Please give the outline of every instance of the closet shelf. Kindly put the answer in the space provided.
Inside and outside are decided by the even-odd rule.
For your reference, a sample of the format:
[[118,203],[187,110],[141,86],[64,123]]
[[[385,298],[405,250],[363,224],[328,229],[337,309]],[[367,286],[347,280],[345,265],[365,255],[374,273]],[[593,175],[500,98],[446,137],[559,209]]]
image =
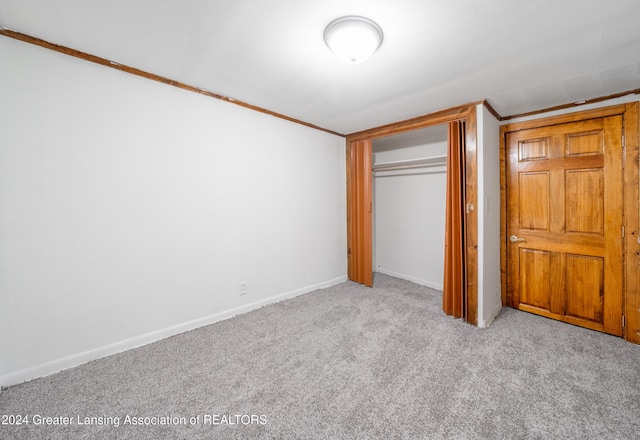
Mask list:
[[381,171],[396,170],[439,166],[446,165],[447,155],[442,156],[436,156],[409,160],[397,161],[374,164],[372,166],[372,171]]

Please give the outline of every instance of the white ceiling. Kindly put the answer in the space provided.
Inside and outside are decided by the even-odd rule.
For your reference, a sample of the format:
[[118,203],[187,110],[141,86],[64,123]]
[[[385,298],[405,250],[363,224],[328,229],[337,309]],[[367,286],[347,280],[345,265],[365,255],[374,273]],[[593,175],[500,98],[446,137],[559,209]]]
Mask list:
[[[486,98],[502,116],[515,114],[636,89],[640,89],[640,2],[635,0],[230,0],[0,0],[0,26],[169,78],[345,134]],[[384,31],[384,43],[369,61],[358,65],[341,64],[324,45],[323,30],[330,21],[344,15],[363,15],[377,22]]]

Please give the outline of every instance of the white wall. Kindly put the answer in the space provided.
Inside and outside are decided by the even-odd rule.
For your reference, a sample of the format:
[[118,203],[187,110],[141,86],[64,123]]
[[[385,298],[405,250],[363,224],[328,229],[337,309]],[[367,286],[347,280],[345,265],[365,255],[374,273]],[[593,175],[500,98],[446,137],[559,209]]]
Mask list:
[[478,327],[487,327],[502,309],[501,295],[500,264],[500,173],[499,146],[499,123],[483,105],[477,105],[478,142],[477,155],[478,181],[478,316]]
[[[0,385],[10,385],[225,318],[275,300],[334,284],[346,280],[345,142],[343,138],[13,40],[0,38],[0,299]],[[239,282],[248,282],[248,294],[239,296]]]
[[[443,289],[446,176],[446,166],[437,167],[375,173],[374,182],[374,270],[434,288]],[[404,145],[400,144],[382,151],[377,150],[374,140],[374,163],[381,163],[443,155],[447,154],[447,133],[445,129],[443,138],[412,139]]]

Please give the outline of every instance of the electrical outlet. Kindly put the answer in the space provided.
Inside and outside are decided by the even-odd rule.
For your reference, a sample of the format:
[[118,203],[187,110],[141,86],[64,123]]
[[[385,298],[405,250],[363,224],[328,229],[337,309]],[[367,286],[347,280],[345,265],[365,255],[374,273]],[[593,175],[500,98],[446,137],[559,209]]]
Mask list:
[[239,285],[239,287],[240,295],[244,295],[247,294],[247,282],[241,282]]

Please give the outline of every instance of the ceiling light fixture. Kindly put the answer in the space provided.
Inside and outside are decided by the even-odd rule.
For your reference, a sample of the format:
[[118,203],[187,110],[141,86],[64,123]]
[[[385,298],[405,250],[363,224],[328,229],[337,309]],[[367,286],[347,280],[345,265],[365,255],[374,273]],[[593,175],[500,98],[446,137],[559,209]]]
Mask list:
[[381,45],[383,38],[383,34],[381,28],[373,21],[364,17],[356,16],[345,16],[332,21],[326,28],[324,34],[325,43],[338,58],[348,64],[358,64],[367,60]]

